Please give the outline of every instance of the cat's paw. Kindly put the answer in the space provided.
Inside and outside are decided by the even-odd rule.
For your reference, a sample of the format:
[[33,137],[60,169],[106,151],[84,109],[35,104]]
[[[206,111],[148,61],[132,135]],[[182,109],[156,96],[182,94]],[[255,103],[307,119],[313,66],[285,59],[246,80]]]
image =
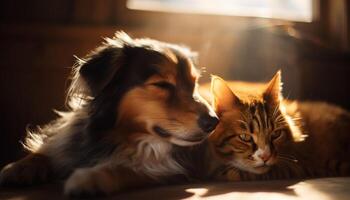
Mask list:
[[83,168],[81,169],[76,169],[66,182],[64,186],[64,194],[71,197],[76,197],[99,196],[105,196],[117,191],[120,189],[120,185],[117,180],[114,179],[112,175],[107,172],[103,170],[98,170],[91,168]]
[[51,173],[51,169],[49,168],[47,163],[41,159],[32,156],[28,156],[28,157],[16,162],[7,165],[1,170],[0,175],[0,186],[23,186],[43,183],[48,181]]

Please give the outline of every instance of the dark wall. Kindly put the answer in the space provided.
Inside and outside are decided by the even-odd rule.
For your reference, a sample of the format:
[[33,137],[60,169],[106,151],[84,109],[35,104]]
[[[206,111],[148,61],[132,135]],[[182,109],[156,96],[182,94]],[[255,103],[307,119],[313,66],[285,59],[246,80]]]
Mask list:
[[252,81],[266,81],[279,69],[283,68],[284,94],[291,98],[329,101],[350,109],[350,97],[347,93],[350,88],[347,79],[350,72],[350,56],[343,48],[332,42],[332,35],[327,32],[328,22],[327,7],[322,7],[323,13],[320,20],[310,24],[285,22],[274,20],[218,16],[159,13],[155,12],[129,11],[125,7],[125,1],[109,0],[34,0],[30,1],[6,0],[0,2],[0,47],[1,59],[0,66],[1,112],[0,129],[0,167],[6,163],[21,157],[24,153],[19,142],[25,136],[25,127],[45,124],[56,117],[51,109],[64,109],[64,96],[71,67],[74,63],[73,54],[82,57],[102,42],[102,37],[111,37],[116,30],[123,30],[136,37],[144,36],[175,43],[185,44],[199,52],[200,67],[205,67],[207,72],[203,74],[202,82],[209,81],[209,74],[217,74],[227,79],[238,79]]

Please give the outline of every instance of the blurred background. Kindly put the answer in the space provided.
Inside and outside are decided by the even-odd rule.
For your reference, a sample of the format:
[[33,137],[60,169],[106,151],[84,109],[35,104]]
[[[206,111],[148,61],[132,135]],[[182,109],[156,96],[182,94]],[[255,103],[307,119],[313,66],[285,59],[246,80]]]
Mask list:
[[52,108],[64,110],[64,99],[69,73],[75,61],[73,54],[81,58],[102,42],[104,37],[112,37],[115,30],[123,30],[135,37],[148,37],[169,42],[187,45],[199,53],[199,67],[207,69],[200,82],[209,81],[210,73],[219,75],[226,79],[237,79],[249,81],[265,81],[271,78],[278,69],[282,69],[284,84],[284,96],[294,99],[309,100],[321,100],[337,104],[350,110],[349,78],[350,68],[350,3],[346,0],[49,0],[1,0],[0,5],[0,49],[1,53],[0,72],[1,103],[0,110],[0,167],[24,155],[19,141],[23,139],[26,125],[44,124],[55,118]]

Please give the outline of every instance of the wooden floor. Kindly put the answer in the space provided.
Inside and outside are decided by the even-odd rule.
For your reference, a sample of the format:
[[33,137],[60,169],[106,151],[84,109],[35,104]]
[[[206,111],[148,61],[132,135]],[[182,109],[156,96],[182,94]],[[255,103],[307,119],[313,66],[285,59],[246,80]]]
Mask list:
[[[324,178],[322,179],[316,179],[301,181],[272,181],[250,182],[218,183],[208,183],[188,185],[183,185],[167,186],[130,191],[117,194],[105,199],[126,199],[130,200],[135,199],[150,200],[173,199],[216,199],[220,200],[224,199],[255,200],[259,199],[280,200],[298,199],[317,200],[346,200],[350,199],[350,178]],[[37,200],[44,199],[49,200],[66,199],[62,194],[62,184],[56,184],[54,185],[48,185],[37,187],[17,189],[0,188],[0,199],[23,200]]]

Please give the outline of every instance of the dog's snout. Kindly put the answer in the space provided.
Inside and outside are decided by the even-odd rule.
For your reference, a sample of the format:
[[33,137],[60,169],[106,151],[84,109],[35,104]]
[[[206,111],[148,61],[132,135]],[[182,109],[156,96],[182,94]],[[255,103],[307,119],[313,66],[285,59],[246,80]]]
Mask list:
[[217,117],[216,116],[212,116],[208,114],[201,114],[198,120],[198,124],[201,129],[205,132],[209,133],[215,129],[219,121]]

